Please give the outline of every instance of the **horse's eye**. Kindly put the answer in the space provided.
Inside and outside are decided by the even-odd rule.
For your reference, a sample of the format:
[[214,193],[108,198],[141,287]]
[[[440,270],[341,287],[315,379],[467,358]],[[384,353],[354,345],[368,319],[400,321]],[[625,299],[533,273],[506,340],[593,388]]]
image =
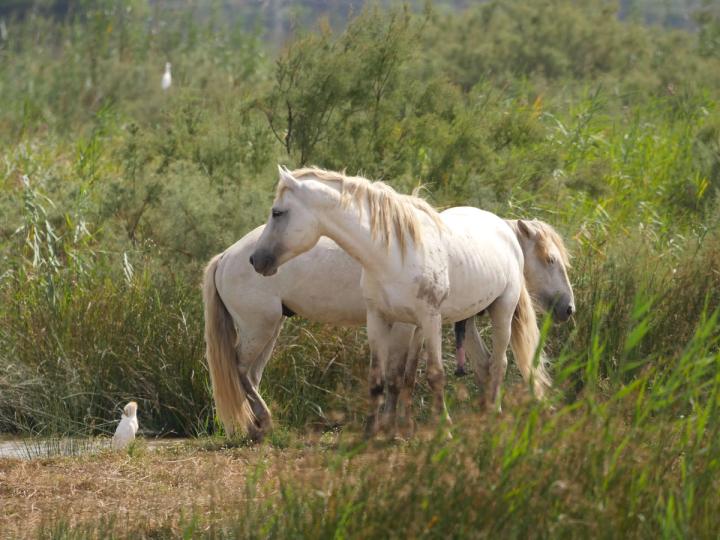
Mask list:
[[273,208],[271,214],[273,218],[276,218],[280,217],[286,213],[285,211],[278,210]]
[[548,259],[548,264],[550,265],[554,265],[556,261],[555,257],[550,256]]

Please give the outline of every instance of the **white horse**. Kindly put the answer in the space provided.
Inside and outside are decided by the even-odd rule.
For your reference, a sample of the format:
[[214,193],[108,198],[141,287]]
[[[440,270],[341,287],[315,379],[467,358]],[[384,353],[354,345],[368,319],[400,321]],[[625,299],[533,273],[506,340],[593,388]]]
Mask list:
[[[362,267],[333,241],[324,237],[310,250],[289,261],[273,277],[263,277],[256,273],[248,260],[263,229],[262,225],[244,236],[209,263],[205,276],[205,303],[213,305],[222,312],[218,317],[206,317],[207,334],[221,336],[223,329],[232,335],[221,342],[231,343],[236,340],[244,345],[236,350],[230,349],[217,356],[218,348],[208,349],[208,363],[214,372],[224,360],[247,367],[249,380],[257,389],[285,317],[297,315],[312,321],[340,326],[360,326],[366,323],[366,309],[360,285]],[[536,220],[528,221],[510,220],[506,221],[515,232],[524,255],[524,274],[529,293],[538,309],[551,312],[555,321],[564,322],[574,311],[574,297],[567,273],[569,258],[563,240],[549,224]],[[392,328],[397,337],[394,357],[388,367],[387,379],[388,401],[386,405],[386,422],[391,422],[398,396],[403,389],[410,395],[414,386],[415,376],[411,366],[416,366],[418,351],[410,348],[410,340],[414,327],[400,323]],[[471,319],[466,339],[466,320],[455,324],[458,371],[464,372],[465,347],[476,365],[475,374],[480,385],[486,379],[490,353],[485,346],[474,323]],[[210,326],[227,311],[234,313],[233,320],[217,328]],[[256,417],[270,423],[258,406]]]
[[[505,220],[516,234],[524,255],[524,274],[527,286],[536,307],[545,312],[551,312],[554,322],[565,322],[575,313],[574,294],[566,271],[570,267],[569,254],[560,235],[548,224],[539,220],[526,221],[522,220]],[[455,324],[457,370],[456,375],[465,375],[465,351],[464,344],[467,321],[460,321]],[[483,342],[476,339],[477,329],[470,330],[472,348],[483,347]],[[487,352],[480,356],[488,356]]]
[[[398,194],[383,184],[316,169],[305,169],[292,173],[283,170],[269,225],[263,230],[251,260],[256,270],[267,275],[273,275],[280,265],[314,246],[323,235],[332,238],[363,265],[361,284],[367,309],[368,333],[372,352],[371,395],[377,411],[382,393],[382,376],[392,342],[391,329],[394,321],[411,323],[421,328],[428,354],[428,380],[434,394],[435,412],[447,416],[443,395],[444,377],[440,355],[440,328],[443,318],[451,322],[462,320],[488,307],[494,330],[488,403],[498,403],[500,381],[506,366],[505,350],[510,340],[511,325],[515,327],[513,345],[519,365],[535,372],[538,391],[546,380],[541,366],[532,366],[531,361],[538,339],[538,332],[523,276],[523,256],[515,235],[506,223],[491,214],[468,208],[450,210],[440,216],[422,200]],[[225,425],[247,426],[252,417],[269,418],[269,413],[258,393],[249,365],[234,366],[234,345],[231,332],[215,332],[220,326],[232,326],[232,320],[221,305],[213,278],[206,281],[206,315],[211,324],[206,325],[209,357],[223,349],[228,355],[227,361],[211,368],[218,412]],[[264,343],[254,343],[253,348],[269,356],[268,340]],[[207,271],[215,277],[216,260]],[[240,335],[240,350],[247,348]]]
[[[566,322],[575,312],[574,294],[568,278],[567,270],[570,266],[569,254],[560,235],[547,223],[541,221],[505,220],[515,233],[523,252],[525,284],[535,307],[544,312],[551,312],[554,322]],[[398,397],[405,408],[405,420],[413,422],[409,412],[419,357],[420,344],[416,330],[408,325],[394,325],[395,339],[400,343],[411,341],[404,354],[393,355],[387,369],[388,400],[385,406],[385,421],[387,426],[395,420]],[[551,381],[544,368],[546,360],[539,350],[537,368],[517,356],[518,351],[535,350],[538,345],[536,332],[525,332],[528,327],[536,330],[534,312],[530,320],[529,310],[522,310],[519,306],[515,313],[511,337],[518,367],[524,379],[533,386],[536,396],[542,398],[545,387],[550,387]],[[491,379],[491,354],[481,338],[473,318],[455,322],[456,366],[455,375],[465,376],[465,345],[475,363],[475,377],[482,394]],[[527,325],[517,320],[528,316]],[[466,340],[467,322],[470,330]]]

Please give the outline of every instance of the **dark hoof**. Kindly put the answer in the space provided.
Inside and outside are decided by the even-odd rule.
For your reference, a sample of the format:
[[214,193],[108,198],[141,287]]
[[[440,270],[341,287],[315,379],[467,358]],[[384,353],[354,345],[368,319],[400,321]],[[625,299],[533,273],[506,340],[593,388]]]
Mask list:
[[463,377],[467,375],[468,374],[464,367],[462,367],[458,366],[454,372],[455,376],[459,377]]
[[266,435],[266,432],[254,426],[248,429],[247,436],[251,442],[257,444],[262,443]]
[[262,416],[256,417],[249,427],[248,430],[248,438],[254,443],[261,443],[272,429],[272,421],[269,415],[263,414]]

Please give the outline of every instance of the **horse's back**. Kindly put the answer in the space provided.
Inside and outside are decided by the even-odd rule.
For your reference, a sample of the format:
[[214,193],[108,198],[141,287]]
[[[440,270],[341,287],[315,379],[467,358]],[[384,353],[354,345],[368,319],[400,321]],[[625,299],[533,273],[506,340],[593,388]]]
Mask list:
[[508,255],[513,264],[518,261],[522,264],[522,251],[515,234],[506,221],[491,212],[472,207],[456,207],[445,210],[440,214],[450,233],[449,244],[455,244],[455,249],[476,253],[479,248],[487,250],[492,254],[504,260]]
[[470,207],[458,207],[446,210],[440,214],[447,228],[448,269],[450,278],[450,292],[443,306],[443,316],[448,321],[459,320],[487,308],[494,300],[507,291],[519,290],[519,284],[523,278],[523,255],[515,234],[506,222],[493,213]]

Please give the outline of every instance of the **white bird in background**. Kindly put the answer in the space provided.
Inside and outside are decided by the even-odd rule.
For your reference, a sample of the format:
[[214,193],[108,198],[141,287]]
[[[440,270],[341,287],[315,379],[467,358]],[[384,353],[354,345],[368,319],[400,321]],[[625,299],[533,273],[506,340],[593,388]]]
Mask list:
[[166,62],[165,71],[162,77],[161,84],[162,90],[168,90],[172,84],[171,67],[170,62]]
[[124,407],[124,411],[120,422],[112,439],[112,448],[118,450],[126,448],[135,438],[135,435],[138,429],[137,410],[137,402],[131,401]]

